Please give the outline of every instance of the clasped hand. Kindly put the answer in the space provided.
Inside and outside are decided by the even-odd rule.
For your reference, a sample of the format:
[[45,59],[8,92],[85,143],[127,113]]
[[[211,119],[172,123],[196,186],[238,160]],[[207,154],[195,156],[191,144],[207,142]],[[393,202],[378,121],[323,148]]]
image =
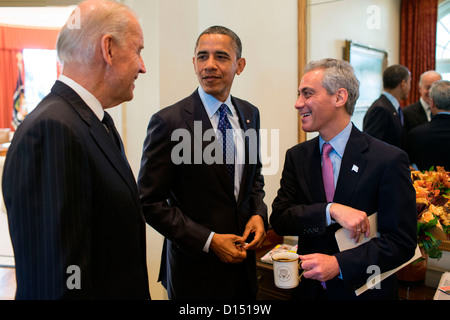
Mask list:
[[330,208],[330,216],[338,223],[344,228],[350,231],[350,238],[355,240],[355,242],[359,242],[360,236],[362,234],[364,234],[366,238],[370,236],[370,224],[366,212],[361,211],[348,206],[342,205],[337,203],[333,203]]
[[[241,262],[247,258],[247,250],[253,250],[261,246],[266,236],[263,219],[258,215],[254,215],[249,220],[246,225],[243,235],[241,236],[230,234],[219,234],[215,233],[212,239],[210,247],[213,251],[220,259],[222,262],[231,263],[236,263]],[[253,241],[247,244],[246,241],[250,234],[254,233],[254,237]]]

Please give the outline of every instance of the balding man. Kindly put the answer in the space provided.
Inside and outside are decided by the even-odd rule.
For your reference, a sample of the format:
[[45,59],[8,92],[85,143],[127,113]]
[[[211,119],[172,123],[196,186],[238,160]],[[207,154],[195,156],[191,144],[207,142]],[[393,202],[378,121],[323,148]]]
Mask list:
[[427,170],[434,166],[443,166],[445,170],[450,170],[450,81],[442,80],[438,80],[431,85],[430,94],[430,106],[433,117],[431,121],[416,127],[409,132],[408,136],[409,146],[408,151],[411,163],[415,165],[420,170]]
[[429,93],[431,86],[434,82],[442,79],[441,75],[437,72],[433,70],[424,72],[420,77],[419,82],[419,87],[420,99],[415,103],[408,106],[403,109],[404,123],[405,130],[408,132],[415,127],[421,124],[427,123],[431,120],[430,99]]
[[146,70],[140,54],[143,44],[143,34],[136,17],[128,7],[115,2],[90,0],[79,5],[75,12],[80,18],[80,28],[63,27],[57,40],[57,53],[63,65],[62,75],[56,82],[50,92],[19,126],[9,149],[4,168],[3,181],[3,192],[8,215],[10,232],[15,255],[17,286],[16,299],[149,299],[146,253],[145,224],[141,210],[136,182],[125,156],[121,139],[105,110],[133,98],[134,80]]

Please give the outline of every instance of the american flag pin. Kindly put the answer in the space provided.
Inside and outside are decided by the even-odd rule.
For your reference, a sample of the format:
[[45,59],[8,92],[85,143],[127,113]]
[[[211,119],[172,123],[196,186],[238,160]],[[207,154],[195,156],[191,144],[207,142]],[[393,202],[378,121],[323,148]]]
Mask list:
[[355,165],[354,164],[351,170],[357,173],[358,173],[359,168]]

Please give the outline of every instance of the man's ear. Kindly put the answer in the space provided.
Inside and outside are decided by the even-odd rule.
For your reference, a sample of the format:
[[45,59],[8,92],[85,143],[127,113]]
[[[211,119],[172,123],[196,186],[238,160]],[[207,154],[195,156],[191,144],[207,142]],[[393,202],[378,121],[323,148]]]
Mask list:
[[245,58],[240,58],[237,62],[237,69],[236,74],[239,75],[242,73],[246,65],[246,61]]
[[336,95],[336,106],[340,107],[345,105],[348,99],[348,92],[345,88],[341,88],[337,90]]
[[107,64],[112,67],[113,52],[114,48],[114,44],[113,37],[109,34],[107,34],[102,37],[101,42],[101,50],[102,56],[106,64]]

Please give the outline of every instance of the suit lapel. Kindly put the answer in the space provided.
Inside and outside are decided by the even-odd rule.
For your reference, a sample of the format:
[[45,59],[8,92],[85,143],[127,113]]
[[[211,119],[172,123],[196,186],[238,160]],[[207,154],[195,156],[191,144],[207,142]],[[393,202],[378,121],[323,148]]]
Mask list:
[[362,133],[354,126],[353,126],[351,134],[347,143],[343,158],[342,159],[336,190],[334,201],[345,204],[350,203],[354,190],[357,185],[360,178],[363,174],[366,163],[366,160],[362,153],[368,148],[367,141]]
[[[315,139],[311,141],[311,148],[307,149],[309,153],[300,161],[306,161],[303,166],[304,170],[308,170],[308,174],[303,175],[308,178],[307,185],[311,185],[310,196],[313,203],[321,203],[326,202],[326,198],[322,175],[321,164],[321,155],[319,145],[319,138],[315,138]],[[321,179],[317,179],[318,176]]]
[[57,81],[52,89],[53,92],[66,99],[69,103],[79,115],[82,120],[89,126],[90,134],[100,149],[105,155],[119,174],[127,184],[133,194],[135,199],[138,199],[137,189],[135,179],[127,161],[113,142],[108,135],[102,123],[76,92],[62,82]]
[[402,128],[403,126],[401,122],[400,117],[398,113],[398,111],[387,97],[383,94],[380,98],[384,100],[384,104],[389,110],[392,114],[395,119],[396,126]]
[[[232,96],[232,102],[235,107],[239,120],[240,127],[244,134],[244,145],[245,159],[240,186],[239,189],[238,203],[241,201],[244,194],[245,188],[248,182],[249,173],[248,175],[250,160],[250,139],[248,135],[245,135],[248,129],[256,129],[256,123],[252,123],[255,121],[253,115],[246,113],[247,109],[243,108]],[[259,152],[260,144],[258,140],[258,144],[256,148],[253,152],[257,152],[257,157],[259,156]],[[259,138],[259,133],[257,133],[257,134]],[[257,162],[260,159],[256,159]],[[254,161],[255,159],[251,160]]]

